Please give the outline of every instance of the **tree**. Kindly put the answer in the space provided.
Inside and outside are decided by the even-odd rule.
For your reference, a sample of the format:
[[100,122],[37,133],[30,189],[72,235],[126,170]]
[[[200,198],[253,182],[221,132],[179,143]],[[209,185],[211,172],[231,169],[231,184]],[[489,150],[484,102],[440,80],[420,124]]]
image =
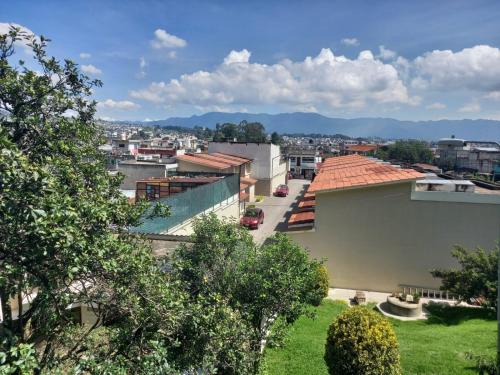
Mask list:
[[249,123],[245,120],[240,122],[238,126],[239,132],[239,141],[244,142],[262,143],[266,142],[267,138],[264,125],[258,122]]
[[[256,246],[247,230],[229,222],[221,222],[213,214],[195,221],[192,246],[180,246],[173,255],[173,274],[184,283],[187,292],[194,302],[217,296],[224,296],[228,307],[248,330],[248,335],[244,340],[235,342],[227,348],[227,357],[245,356],[248,371],[242,371],[238,373],[255,373],[258,369],[263,341],[271,339],[279,340],[286,326],[292,323],[300,316],[305,313],[309,302],[316,291],[314,287],[318,262],[309,260],[306,252],[283,234],[276,235],[265,246]],[[207,351],[203,345],[196,345],[196,356]]]
[[[100,81],[93,81],[79,72],[77,65],[68,60],[61,62],[46,55],[47,39],[26,34],[13,27],[8,34],[0,36],[0,295],[5,321],[0,328],[0,336],[13,338],[2,343],[1,353],[15,353],[16,348],[33,348],[37,371],[50,371],[56,367],[67,369],[78,365],[82,358],[119,362],[131,371],[141,373],[143,357],[155,353],[154,342],[159,340],[166,346],[173,345],[175,333],[183,314],[184,293],[162,272],[142,239],[128,233],[128,227],[138,225],[146,207],[145,203],[132,207],[119,191],[120,178],[109,175],[105,167],[104,155],[97,150],[102,141],[99,126],[94,122],[95,102],[88,99],[92,89],[101,85]],[[82,306],[91,310],[96,317],[95,325],[81,326],[74,321],[69,306]],[[22,42],[32,49],[36,71],[28,69],[21,60],[14,64],[15,45]],[[9,302],[14,299],[20,302],[17,312],[11,311]],[[26,309],[21,302],[27,298],[30,302]],[[15,354],[3,358],[16,360]]]
[[431,271],[432,276],[442,280],[441,290],[446,290],[458,296],[464,301],[468,301],[473,298],[477,298],[484,299],[483,305],[487,307],[492,307],[497,308],[498,263],[499,251],[498,244],[495,249],[488,251],[478,247],[472,252],[461,246],[455,246],[451,253],[454,258],[456,258],[460,266],[460,269],[435,269]]
[[433,159],[433,154],[426,142],[413,140],[404,141],[400,140],[386,147],[381,147],[377,152],[376,156],[385,160],[396,160],[408,163],[431,163]]
[[282,143],[282,139],[280,135],[276,132],[273,132],[271,135],[271,143],[276,145],[280,145]]

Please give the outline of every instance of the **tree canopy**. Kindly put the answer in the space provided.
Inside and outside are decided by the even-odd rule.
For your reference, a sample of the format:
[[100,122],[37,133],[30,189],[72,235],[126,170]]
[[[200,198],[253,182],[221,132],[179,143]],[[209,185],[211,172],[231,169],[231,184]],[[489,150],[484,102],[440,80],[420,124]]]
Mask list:
[[267,138],[264,125],[257,122],[248,122],[244,120],[237,125],[232,123],[217,124],[214,133],[214,141],[231,141],[236,140],[239,142],[247,142],[262,143],[266,142]]
[[385,160],[395,160],[407,163],[431,163],[433,160],[433,154],[427,143],[423,141],[411,140],[400,140],[388,146],[379,148],[376,155],[378,157]]

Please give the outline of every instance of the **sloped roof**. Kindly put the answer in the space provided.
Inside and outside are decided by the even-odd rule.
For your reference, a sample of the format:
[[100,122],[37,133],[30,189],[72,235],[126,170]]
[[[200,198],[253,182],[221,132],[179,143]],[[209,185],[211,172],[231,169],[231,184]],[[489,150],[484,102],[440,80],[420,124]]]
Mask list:
[[212,160],[205,158],[197,156],[194,155],[196,154],[186,154],[184,155],[179,155],[176,157],[178,161],[179,160],[187,162],[194,164],[201,165],[209,167],[220,170],[225,169],[232,167],[232,165],[220,160]]
[[346,149],[350,151],[359,152],[367,152],[376,150],[378,147],[378,145],[368,144],[366,145],[346,145]]
[[218,169],[225,169],[242,165],[251,161],[252,160],[248,159],[237,157],[220,153],[213,153],[209,154],[203,153],[195,153],[191,154],[186,154],[177,156],[178,160],[189,162],[194,164],[206,166]]
[[379,161],[366,157],[358,155],[347,155],[349,156],[334,157],[326,159],[318,173],[308,189],[308,193],[312,193],[322,191],[358,188],[374,185],[403,182],[423,178],[426,176],[412,169],[404,169],[398,168],[389,164],[384,164]]
[[293,213],[290,217],[288,221],[288,225],[301,224],[310,223],[314,222],[315,217],[315,213],[311,211],[307,212],[301,212]]

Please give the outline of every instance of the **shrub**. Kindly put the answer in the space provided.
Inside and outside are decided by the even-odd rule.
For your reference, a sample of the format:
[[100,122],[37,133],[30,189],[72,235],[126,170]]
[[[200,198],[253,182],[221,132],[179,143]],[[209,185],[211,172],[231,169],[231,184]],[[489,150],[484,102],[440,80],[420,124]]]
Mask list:
[[260,195],[259,195],[255,196],[255,198],[256,202],[260,202],[264,200],[264,196]]
[[319,306],[322,300],[328,296],[329,286],[329,281],[328,272],[325,266],[321,263],[317,263],[312,266],[316,268],[315,269],[313,275],[313,285],[312,292],[310,300],[310,303],[315,306]]
[[361,306],[357,306],[344,311],[331,325],[328,332],[324,358],[330,374],[335,375],[363,374],[368,375],[400,375],[401,371],[398,344],[394,331],[388,320],[380,314]]

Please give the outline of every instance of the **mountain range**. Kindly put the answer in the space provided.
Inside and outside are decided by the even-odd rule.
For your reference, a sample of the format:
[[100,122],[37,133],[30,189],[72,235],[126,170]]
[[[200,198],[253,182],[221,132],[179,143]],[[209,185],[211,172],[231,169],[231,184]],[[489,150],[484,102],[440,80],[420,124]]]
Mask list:
[[259,122],[263,124],[268,132],[289,133],[296,133],[343,134],[353,137],[378,137],[388,139],[416,139],[433,140],[454,135],[458,138],[470,140],[487,140],[500,141],[500,121],[492,120],[473,120],[469,119],[453,120],[406,121],[389,118],[354,118],[350,119],[326,117],[320,114],[299,112],[293,113],[265,114],[209,112],[202,115],[195,115],[188,117],[173,117],[162,120],[141,123],[165,126],[178,126],[189,127],[200,126],[214,128],[217,123],[238,123],[243,120],[250,122]]

